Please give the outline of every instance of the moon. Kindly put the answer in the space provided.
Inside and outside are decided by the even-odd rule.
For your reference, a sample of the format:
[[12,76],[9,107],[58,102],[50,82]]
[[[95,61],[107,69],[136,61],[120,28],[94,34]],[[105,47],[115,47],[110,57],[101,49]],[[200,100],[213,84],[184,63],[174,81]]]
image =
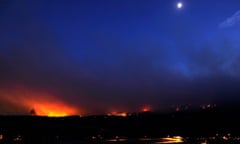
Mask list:
[[180,9],[183,7],[183,3],[182,2],[178,2],[177,4],[177,8]]

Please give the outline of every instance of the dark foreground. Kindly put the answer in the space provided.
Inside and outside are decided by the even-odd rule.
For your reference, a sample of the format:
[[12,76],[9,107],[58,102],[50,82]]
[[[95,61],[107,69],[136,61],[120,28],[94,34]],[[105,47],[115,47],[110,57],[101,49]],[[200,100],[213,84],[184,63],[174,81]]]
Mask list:
[[239,119],[240,109],[219,109],[215,108],[213,109],[177,112],[165,113],[148,112],[132,114],[124,117],[118,116],[107,116],[103,115],[83,117],[76,116],[64,117],[54,117],[56,118],[33,116],[0,116],[0,144],[81,144],[102,144],[104,143],[109,144],[113,143],[126,144],[161,144],[165,143],[204,144],[234,144],[240,143],[240,124],[239,126],[240,118]]

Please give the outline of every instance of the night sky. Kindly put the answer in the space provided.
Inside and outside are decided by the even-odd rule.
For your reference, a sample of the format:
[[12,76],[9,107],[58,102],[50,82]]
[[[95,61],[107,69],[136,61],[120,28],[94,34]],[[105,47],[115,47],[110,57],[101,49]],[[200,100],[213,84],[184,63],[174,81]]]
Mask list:
[[155,110],[165,110],[172,106],[189,104],[198,106],[199,104],[233,102],[240,103],[240,0],[180,0],[183,4],[182,8],[177,7],[178,0],[49,0],[0,0],[0,114],[27,114],[32,108],[40,115],[48,115],[61,112],[68,115],[73,114],[97,114],[115,111],[121,112],[126,111],[130,112],[139,111],[145,106]]

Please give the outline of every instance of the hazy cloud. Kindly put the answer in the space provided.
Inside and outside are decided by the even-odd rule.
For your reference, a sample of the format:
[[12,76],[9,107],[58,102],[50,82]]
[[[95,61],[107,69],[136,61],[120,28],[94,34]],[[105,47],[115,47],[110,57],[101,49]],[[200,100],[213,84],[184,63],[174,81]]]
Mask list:
[[231,27],[238,24],[239,22],[240,24],[240,10],[235,13],[235,14],[228,18],[219,25],[220,28],[224,28]]

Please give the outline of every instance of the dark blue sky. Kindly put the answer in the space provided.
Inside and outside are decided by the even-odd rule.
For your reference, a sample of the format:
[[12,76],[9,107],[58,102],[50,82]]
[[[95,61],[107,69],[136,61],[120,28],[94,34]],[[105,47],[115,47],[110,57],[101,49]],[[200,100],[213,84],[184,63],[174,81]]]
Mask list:
[[[78,109],[83,113],[101,113],[113,110],[122,111],[136,111],[145,106],[150,106],[156,109],[164,109],[173,105],[184,104],[220,103],[224,101],[238,101],[240,92],[240,0],[180,0],[183,4],[183,9],[177,9],[177,0],[84,0],[80,1],[74,0],[0,0],[0,85],[1,113],[23,113],[35,106],[26,105],[22,97],[34,99],[50,99],[38,93],[46,93],[55,99]],[[16,103],[13,99],[21,101]]]

